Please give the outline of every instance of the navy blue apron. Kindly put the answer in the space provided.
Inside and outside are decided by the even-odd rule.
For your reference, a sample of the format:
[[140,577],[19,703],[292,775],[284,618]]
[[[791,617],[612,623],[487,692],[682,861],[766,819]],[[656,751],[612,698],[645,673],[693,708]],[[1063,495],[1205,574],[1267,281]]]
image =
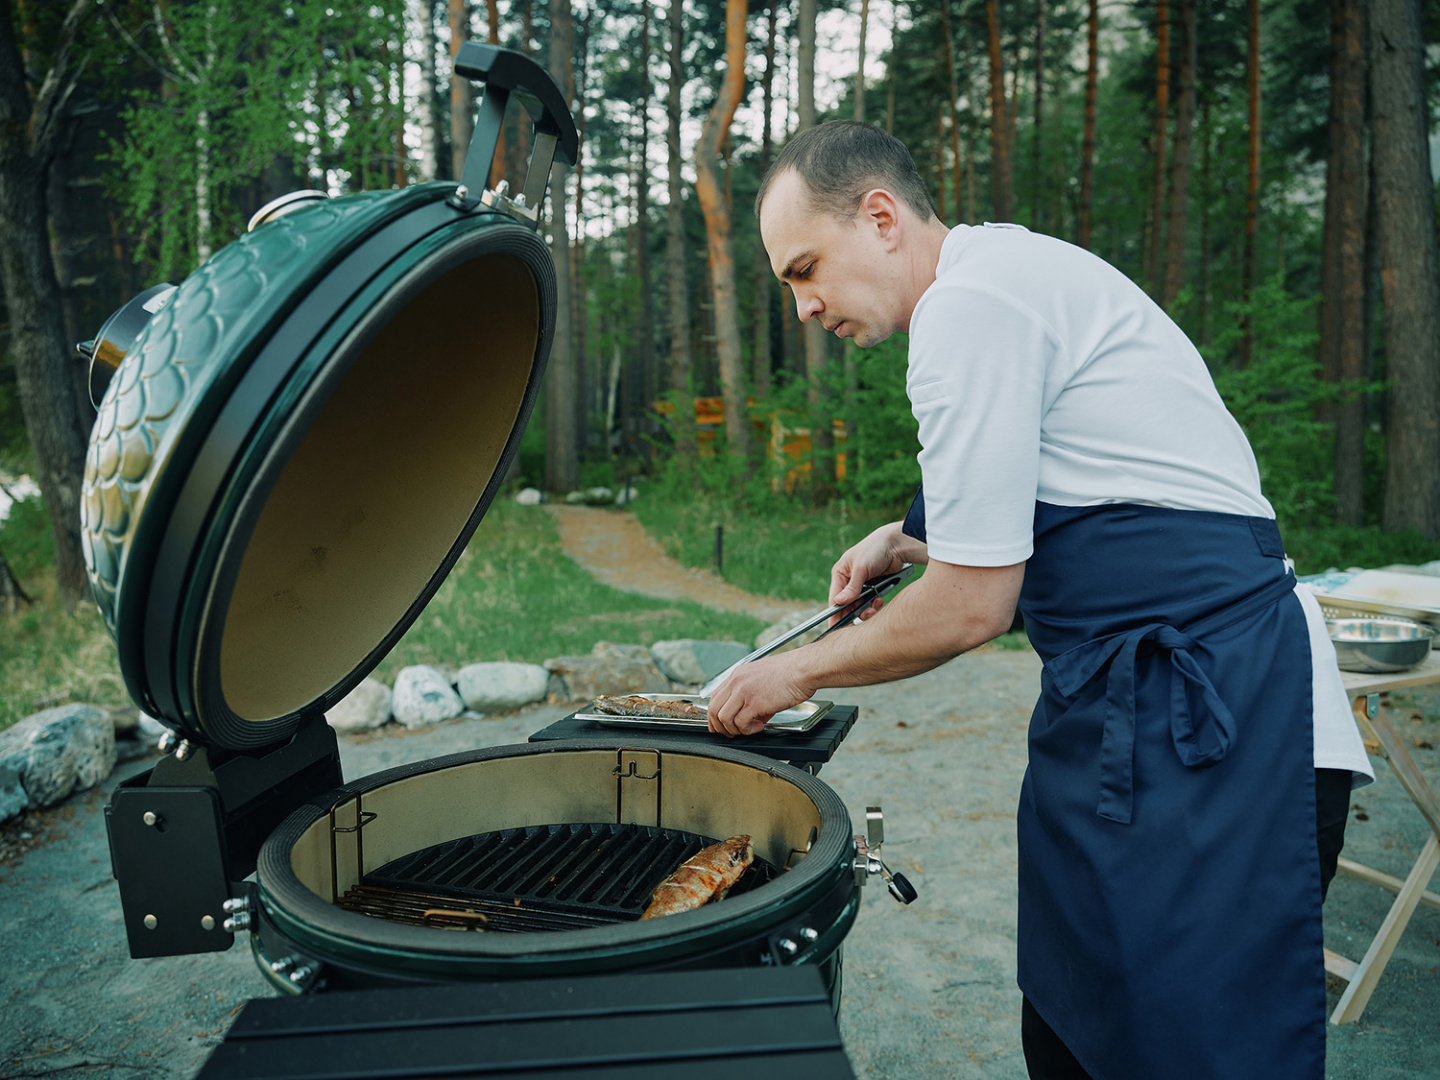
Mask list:
[[[1075,508],[1036,503],[1034,555],[1027,564],[1020,605],[1030,641],[1046,665],[1029,735],[1029,761],[1018,808],[1019,870],[1018,983],[1028,999],[1095,1080],[1232,1080],[1324,1077],[1325,1011],[1320,879],[1315,839],[1311,656],[1305,619],[1273,520],[1125,504]],[[923,540],[923,499],[917,495],[905,531]]]

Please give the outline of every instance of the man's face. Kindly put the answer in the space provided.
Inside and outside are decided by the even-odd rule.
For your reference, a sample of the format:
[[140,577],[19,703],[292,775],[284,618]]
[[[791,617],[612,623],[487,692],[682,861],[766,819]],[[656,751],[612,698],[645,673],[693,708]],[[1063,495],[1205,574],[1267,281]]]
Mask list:
[[874,221],[862,211],[850,222],[810,208],[801,176],[791,169],[775,178],[761,206],[760,225],[762,239],[776,277],[793,291],[799,320],[817,319],[828,330],[865,348],[884,340],[901,327],[891,309],[886,250]]

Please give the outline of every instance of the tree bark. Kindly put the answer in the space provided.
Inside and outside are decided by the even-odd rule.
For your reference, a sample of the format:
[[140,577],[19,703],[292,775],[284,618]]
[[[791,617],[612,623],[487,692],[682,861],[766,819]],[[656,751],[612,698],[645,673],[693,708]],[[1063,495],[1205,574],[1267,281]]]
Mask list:
[[[1366,378],[1367,358],[1365,331],[1367,167],[1364,140],[1365,108],[1364,8],[1361,0],[1332,0],[1329,138],[1321,270],[1321,300],[1319,312],[1319,351],[1323,377],[1332,383]],[[1335,421],[1335,478],[1336,522],[1357,526],[1364,522],[1363,474],[1366,398],[1362,395],[1350,395],[1322,413]]]
[[858,54],[853,118],[858,122],[866,122],[866,108],[865,73],[869,0],[861,0]]
[[987,40],[990,82],[991,132],[992,160],[991,164],[992,194],[994,220],[998,222],[1010,222],[1013,216],[1013,186],[1011,177],[1009,129],[999,25],[997,0],[986,0]]
[[685,235],[683,211],[682,149],[681,142],[684,25],[683,0],[669,0],[669,76],[667,90],[667,121],[668,190],[666,255],[671,331],[669,361],[671,389],[675,397],[676,411],[673,421],[676,457],[682,471],[692,468],[696,453],[696,435],[691,377],[691,331],[689,286],[687,280]]
[[[633,403],[636,412],[629,420],[630,430],[638,435],[650,416],[655,393],[654,365],[652,341],[654,316],[650,282],[648,225],[649,221],[649,141],[648,112],[651,91],[649,71],[651,6],[648,0],[643,0],[640,53],[641,95],[638,109],[640,122],[637,156],[636,209],[636,268],[639,286],[636,362],[638,366],[637,392],[639,400]],[[643,447],[637,445],[636,449],[643,453]]]
[[898,28],[900,4],[896,1],[892,6],[891,40],[892,44],[890,56],[887,65],[886,81],[887,85],[886,98],[886,112],[885,129],[888,134],[893,134],[895,117],[896,65],[899,36]]
[[[771,306],[775,287],[773,274],[763,245],[756,246],[752,365],[756,398],[763,400],[770,396],[773,359],[771,345]],[[773,137],[772,126],[774,73],[777,37],[777,4],[771,0],[766,0],[767,31],[764,68],[762,76],[762,135],[759,150],[759,172],[762,177],[767,173],[771,162]]]
[[1180,0],[1181,54],[1179,59],[1173,159],[1170,175],[1169,209],[1163,291],[1161,295],[1162,306],[1169,307],[1175,301],[1183,282],[1188,220],[1188,197],[1191,175],[1194,118],[1196,101],[1195,73],[1197,57],[1197,25],[1195,0]]
[[1098,69],[1098,0],[1089,0],[1087,27],[1087,59],[1079,203],[1078,247],[1091,249],[1093,222],[1095,130],[1096,120]]
[[[1247,95],[1247,130],[1248,134],[1246,208],[1242,265],[1242,303],[1248,305],[1251,300],[1255,265],[1255,248],[1258,208],[1260,146],[1260,63],[1259,0],[1248,0]],[[1240,366],[1248,366],[1253,352],[1253,320],[1247,308],[1241,323]]]
[[[449,32],[449,56],[451,61],[450,100],[450,127],[451,177],[458,181],[462,176],[475,120],[474,89],[470,80],[453,75],[454,62],[463,43],[469,38],[471,14],[469,0],[447,0],[447,21]],[[496,180],[495,163],[504,161],[502,124],[502,141],[497,144],[489,181],[492,188]]]
[[436,90],[436,67],[437,41],[435,31],[434,5],[432,0],[415,0],[415,11],[421,25],[420,94],[418,117],[420,144],[418,178],[422,183],[437,179],[440,128]]
[[[813,319],[803,324],[803,335],[807,400],[811,414],[811,443],[814,460],[811,472],[812,491],[817,503],[827,499],[833,486],[833,439],[830,396],[826,383],[828,359],[828,336],[820,323]],[[797,132],[806,130],[816,124],[814,96],[817,0],[798,0],[798,50],[797,57],[798,123]]]
[[1035,88],[1034,97],[1034,126],[1032,148],[1032,227],[1038,230],[1043,229],[1043,216],[1042,212],[1044,192],[1042,162],[1043,103],[1044,99],[1045,62],[1046,0],[1036,0]]
[[74,0],[65,17],[53,53],[53,60],[33,96],[26,80],[10,2],[0,0],[0,275],[10,327],[9,349],[15,369],[21,406],[55,540],[58,589],[63,608],[69,613],[89,593],[80,537],[80,504],[86,452],[82,419],[69,370],[69,356],[74,344],[65,340],[59,289],[49,246],[46,187],[60,129],[66,122],[69,100],[84,61],[75,64],[71,51],[81,18],[90,6],[89,0]]
[[[545,384],[546,442],[546,487],[553,492],[567,492],[578,488],[579,441],[576,422],[577,398],[576,367],[571,338],[571,267],[566,208],[566,166],[557,159],[550,173],[551,250],[556,272],[556,321]],[[573,98],[572,33],[570,0],[550,0],[549,70],[568,103]]]
[[[942,0],[940,5],[943,45],[945,56],[949,88],[949,95],[947,104],[950,123],[950,135],[952,154],[952,186],[957,222],[964,221],[960,205],[961,177],[961,157],[959,143],[959,127],[957,111],[958,87],[955,67],[954,44],[950,12],[950,0]],[[941,199],[943,204],[943,180],[941,181]],[[942,122],[941,137],[943,148],[943,126]],[[946,220],[942,212],[941,219]]]
[[746,0],[726,0],[726,69],[720,92],[704,124],[695,152],[696,189],[706,226],[714,308],[716,348],[725,413],[725,428],[731,456],[740,463],[749,460],[749,424],[735,279],[731,211],[720,177],[720,152],[743,94],[746,35]]
[[1370,54],[1376,189],[1377,230],[1380,252],[1389,397],[1383,523],[1387,529],[1416,529],[1432,540],[1440,539],[1440,345],[1440,271],[1437,267],[1434,197],[1428,150],[1428,125],[1419,0],[1370,0]]
[[1152,184],[1147,251],[1147,278],[1151,295],[1158,300],[1163,296],[1162,255],[1164,243],[1167,122],[1169,109],[1170,69],[1169,42],[1169,0],[1157,0],[1156,14],[1157,74],[1153,144],[1154,170]]

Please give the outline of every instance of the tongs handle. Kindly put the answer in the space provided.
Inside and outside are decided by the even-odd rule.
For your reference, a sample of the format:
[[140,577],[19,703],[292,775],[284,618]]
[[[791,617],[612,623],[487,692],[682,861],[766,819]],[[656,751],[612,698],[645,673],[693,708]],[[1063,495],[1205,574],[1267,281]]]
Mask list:
[[838,614],[842,615],[834,626],[827,629],[821,636],[857,620],[875,599],[906,581],[914,570],[912,564],[906,564],[897,571],[876,577],[866,582],[858,596],[854,600],[826,608],[784,634],[760,647],[711,678],[700,688],[699,697],[708,697],[736,668],[761,658],[782,647]]

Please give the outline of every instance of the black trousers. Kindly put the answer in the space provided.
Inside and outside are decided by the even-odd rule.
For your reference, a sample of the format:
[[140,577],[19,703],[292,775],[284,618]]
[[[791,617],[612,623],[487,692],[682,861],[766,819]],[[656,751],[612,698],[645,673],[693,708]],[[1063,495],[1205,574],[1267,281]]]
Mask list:
[[[1342,848],[1350,801],[1351,775],[1350,770],[1316,769],[1316,809],[1317,849],[1320,865],[1322,903],[1337,868],[1338,858]],[[1021,1037],[1030,1080],[1091,1080],[1090,1076],[1026,998],[1022,1005]]]

